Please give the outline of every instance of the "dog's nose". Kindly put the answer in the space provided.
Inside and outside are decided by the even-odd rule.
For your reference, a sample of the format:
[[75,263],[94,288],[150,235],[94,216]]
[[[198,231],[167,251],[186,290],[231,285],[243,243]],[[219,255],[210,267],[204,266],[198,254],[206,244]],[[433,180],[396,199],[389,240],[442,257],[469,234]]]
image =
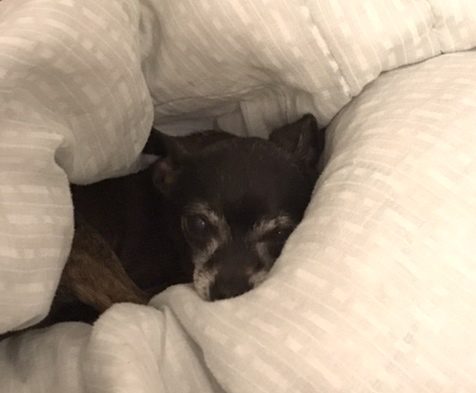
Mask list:
[[252,289],[252,286],[247,278],[237,280],[237,279],[231,281],[229,280],[223,280],[217,279],[210,289],[210,301],[218,300],[230,298],[238,296]]

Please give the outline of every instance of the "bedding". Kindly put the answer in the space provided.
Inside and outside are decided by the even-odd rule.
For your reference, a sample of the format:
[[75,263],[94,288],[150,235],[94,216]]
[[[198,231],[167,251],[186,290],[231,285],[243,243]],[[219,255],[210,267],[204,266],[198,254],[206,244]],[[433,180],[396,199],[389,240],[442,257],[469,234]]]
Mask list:
[[165,0],[124,1],[60,0],[2,0],[0,12],[0,331],[23,328],[40,320],[47,311],[70,247],[73,214],[67,182],[86,183],[133,171],[142,165],[139,155],[152,123],[174,134],[200,126],[218,125],[241,135],[267,136],[268,129],[312,111],[324,126],[330,121],[324,170],[303,221],[288,242],[269,279],[258,288],[236,299],[211,303],[201,301],[189,285],[175,286],[154,298],[149,306],[118,304],[105,313],[94,326],[70,322],[42,330],[34,330],[0,342],[0,385],[5,392],[146,392],[167,391],[186,392],[475,392],[476,363],[476,290],[475,239],[476,193],[476,51],[476,4],[469,0],[384,1],[304,0],[299,1]]

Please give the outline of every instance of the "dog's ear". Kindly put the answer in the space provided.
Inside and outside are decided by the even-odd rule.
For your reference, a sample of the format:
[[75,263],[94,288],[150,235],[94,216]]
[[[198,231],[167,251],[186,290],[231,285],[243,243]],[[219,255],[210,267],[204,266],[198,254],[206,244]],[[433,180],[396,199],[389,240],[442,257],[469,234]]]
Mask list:
[[306,114],[298,120],[294,122],[273,130],[269,138],[269,140],[288,152],[293,157],[306,169],[314,173],[316,169],[319,159],[323,151],[325,142],[325,129],[319,129],[316,119],[312,114]]
[[152,128],[149,137],[143,150],[143,153],[148,154],[154,155],[165,158],[166,157],[172,157],[177,160],[181,155],[185,154],[185,149],[182,145],[180,137],[176,137],[170,136],[156,129]]
[[159,156],[153,165],[152,170],[152,182],[155,188],[164,194],[167,195],[173,184],[179,172],[180,164],[183,160],[186,154],[186,150],[179,141],[180,138],[170,136],[159,131],[153,128],[151,132],[142,153]]
[[142,153],[160,156],[154,165],[153,172],[153,182],[156,188],[166,194],[174,183],[184,162],[192,156],[212,145],[226,139],[234,138],[235,136],[224,131],[217,131],[211,130],[198,132],[184,136],[176,137],[165,134],[156,129],[152,129],[148,140]]

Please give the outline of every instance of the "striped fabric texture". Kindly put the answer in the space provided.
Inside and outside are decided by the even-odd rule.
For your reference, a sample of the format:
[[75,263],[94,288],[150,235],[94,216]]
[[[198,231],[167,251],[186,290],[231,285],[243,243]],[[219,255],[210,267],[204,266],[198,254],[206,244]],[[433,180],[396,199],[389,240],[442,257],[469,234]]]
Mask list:
[[144,71],[153,98],[157,125],[178,120],[201,118],[207,115],[218,120],[220,126],[247,134],[266,136],[271,128],[290,120],[307,111],[313,112],[324,125],[365,86],[382,72],[429,58],[439,54],[469,49],[476,46],[476,3],[472,0],[261,0],[248,1],[228,0],[142,0],[145,7],[143,14],[150,18],[152,28],[146,35]]
[[304,219],[287,244],[269,279],[255,290],[236,299],[212,303],[202,302],[189,286],[176,286],[155,298],[150,306],[116,305],[93,326],[70,323],[28,333],[0,342],[0,384],[2,392],[261,392],[389,393],[398,392],[475,393],[476,355],[476,242],[476,51],[464,51],[476,46],[476,2],[469,0],[294,0],[142,0],[1,0],[0,15],[0,332],[33,324],[46,313],[68,251],[72,234],[72,209],[67,181],[85,183],[133,171],[152,122],[177,134],[196,124],[217,124],[238,134],[265,136],[272,127],[312,111],[324,125],[330,121],[324,170]]
[[84,183],[125,172],[136,159],[145,142],[153,117],[151,101],[140,65],[140,51],[137,43],[138,37],[140,9],[134,2],[85,1],[3,0],[0,6],[0,331],[27,326],[41,319],[47,312],[71,244],[73,220],[68,181]]

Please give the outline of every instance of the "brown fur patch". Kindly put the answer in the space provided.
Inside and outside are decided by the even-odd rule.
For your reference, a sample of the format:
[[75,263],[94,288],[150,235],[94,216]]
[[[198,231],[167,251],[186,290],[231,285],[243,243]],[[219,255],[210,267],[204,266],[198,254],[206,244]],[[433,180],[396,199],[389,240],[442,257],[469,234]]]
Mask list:
[[143,304],[147,302],[147,297],[128,276],[118,258],[107,243],[92,227],[79,218],[77,220],[75,234],[73,241],[72,250],[63,272],[57,294],[57,301],[61,301],[61,297],[73,296],[82,302],[91,306],[99,312],[103,312],[113,304],[120,302],[129,302]]

